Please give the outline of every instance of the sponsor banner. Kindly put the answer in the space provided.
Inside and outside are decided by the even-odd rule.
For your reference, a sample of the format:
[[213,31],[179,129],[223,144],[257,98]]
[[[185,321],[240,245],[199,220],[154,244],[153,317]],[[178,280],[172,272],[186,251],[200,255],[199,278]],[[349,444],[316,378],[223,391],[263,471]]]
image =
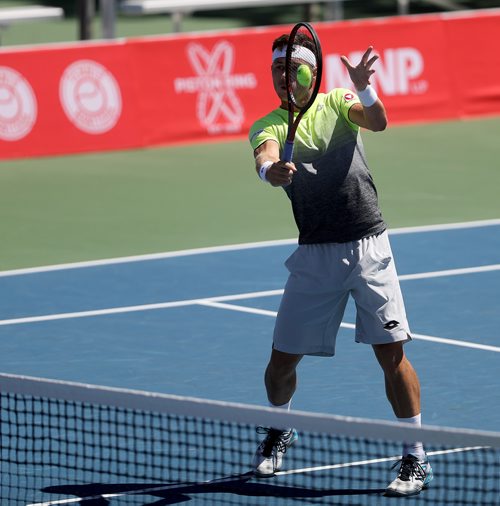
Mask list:
[[[245,137],[253,121],[278,105],[272,86],[270,71],[272,41],[278,36],[289,31],[290,25],[198,34],[182,34],[177,36],[11,50],[0,50],[0,159],[106,150]],[[369,45],[381,57],[375,64],[372,82],[385,104],[391,124],[461,118],[489,114],[500,114],[500,55],[489,41],[494,40],[500,20],[500,10],[488,10],[483,12],[387,18],[383,19],[315,24],[323,46],[324,62],[323,92],[340,86],[352,90],[353,86],[339,56],[345,55],[355,64]]]
[[136,118],[135,97],[135,83],[127,63],[127,55],[119,44],[109,44],[103,47],[95,46],[8,52],[0,52],[0,158],[58,154],[121,148],[142,145]]
[[[214,139],[231,136],[241,137],[248,129],[250,122],[276,103],[272,96],[269,77],[270,62],[267,57],[259,61],[255,55],[269,53],[269,43],[273,38],[239,31],[225,36],[215,35],[196,38],[182,37],[176,40],[140,41],[132,43],[133,61],[141,63],[136,70],[141,90],[146,90],[139,100],[142,116],[151,122],[144,126],[146,144],[152,144]],[[259,46],[261,52],[255,52]]]
[[344,24],[336,30],[335,37],[326,37],[325,52],[325,84],[327,90],[339,87],[353,88],[347,71],[340,60],[340,55],[345,54],[354,65],[358,62],[368,46],[373,46],[379,58],[372,67],[375,71],[371,81],[387,108],[389,120],[392,124],[403,122],[426,121],[457,117],[450,74],[447,71],[445,62],[447,49],[443,25],[440,20],[424,18],[415,25],[402,18],[388,21],[383,24],[366,21],[362,26],[350,27]]
[[468,117],[482,115],[495,115],[500,113],[500,53],[496,48],[492,38],[499,29],[500,25],[500,12],[492,10],[492,15],[487,15],[488,11],[482,16],[476,20],[465,17],[459,17],[453,20],[453,23],[445,23],[443,28],[446,34],[448,50],[443,62],[450,77],[450,84],[454,98],[454,103],[456,110],[456,115],[460,117]]

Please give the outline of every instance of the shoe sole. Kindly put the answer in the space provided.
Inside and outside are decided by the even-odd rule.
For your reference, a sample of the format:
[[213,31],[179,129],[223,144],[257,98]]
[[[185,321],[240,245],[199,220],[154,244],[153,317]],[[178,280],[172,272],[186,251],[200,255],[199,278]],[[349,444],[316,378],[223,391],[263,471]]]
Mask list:
[[394,491],[385,491],[384,496],[389,497],[410,497],[415,496],[420,494],[421,490],[417,492],[407,493],[401,493]]
[[429,486],[430,482],[428,483],[423,485],[422,489],[418,491],[413,492],[409,493],[401,493],[396,491],[388,490],[385,491],[384,496],[391,497],[410,497],[418,495],[424,490],[425,490],[430,487]]
[[272,474],[266,474],[260,473],[256,471],[253,471],[253,475],[257,478],[262,478],[266,479],[267,478],[271,478],[275,476],[275,475],[274,471]]

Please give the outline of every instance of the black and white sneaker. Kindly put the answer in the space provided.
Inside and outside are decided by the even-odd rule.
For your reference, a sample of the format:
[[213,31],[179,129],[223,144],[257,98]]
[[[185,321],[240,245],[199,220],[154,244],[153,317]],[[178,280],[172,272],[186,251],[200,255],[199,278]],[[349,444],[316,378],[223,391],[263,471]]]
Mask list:
[[433,470],[426,456],[424,460],[420,460],[415,456],[410,454],[394,464],[393,468],[401,463],[397,478],[387,487],[385,495],[390,496],[407,496],[416,495],[420,493],[422,489],[426,488],[433,479]]
[[260,427],[256,431],[261,434],[266,434],[265,438],[260,444],[253,458],[252,465],[254,473],[257,477],[272,477],[276,472],[280,470],[282,466],[283,456],[287,450],[298,438],[297,433],[295,429],[283,430]]

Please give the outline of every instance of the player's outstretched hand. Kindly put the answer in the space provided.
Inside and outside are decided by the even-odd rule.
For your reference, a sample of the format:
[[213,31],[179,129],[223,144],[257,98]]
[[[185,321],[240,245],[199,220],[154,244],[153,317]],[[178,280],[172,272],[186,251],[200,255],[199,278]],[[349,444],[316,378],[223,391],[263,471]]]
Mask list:
[[369,46],[363,55],[360,62],[355,67],[346,56],[341,56],[341,60],[348,71],[351,79],[357,91],[364,90],[370,83],[370,77],[375,71],[371,68],[373,64],[379,57],[378,55],[370,56],[373,50],[373,46]]

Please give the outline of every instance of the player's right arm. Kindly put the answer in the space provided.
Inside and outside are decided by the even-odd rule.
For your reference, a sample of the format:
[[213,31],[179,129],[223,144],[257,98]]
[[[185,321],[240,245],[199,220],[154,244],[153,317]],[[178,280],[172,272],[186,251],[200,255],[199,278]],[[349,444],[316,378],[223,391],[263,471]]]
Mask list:
[[257,172],[260,176],[261,167],[268,162],[272,162],[265,172],[265,179],[273,186],[286,186],[291,183],[294,174],[297,170],[293,162],[285,162],[280,160],[279,151],[279,146],[277,142],[273,140],[267,140],[260,145],[254,150],[255,166]]

